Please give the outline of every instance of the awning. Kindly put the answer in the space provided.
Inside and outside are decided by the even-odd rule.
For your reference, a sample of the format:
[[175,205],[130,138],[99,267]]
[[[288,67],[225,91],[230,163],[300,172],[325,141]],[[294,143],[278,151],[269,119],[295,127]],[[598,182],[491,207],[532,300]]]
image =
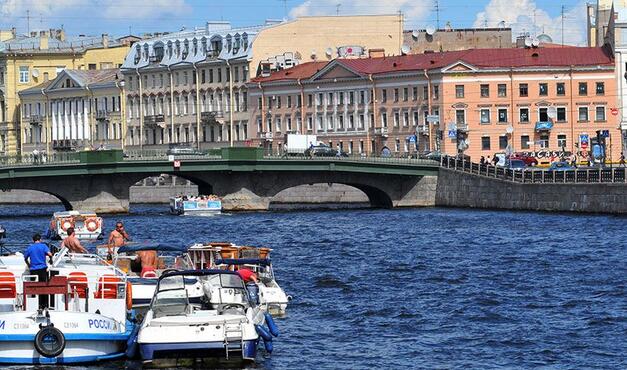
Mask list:
[[547,131],[552,129],[553,127],[553,122],[549,121],[538,121],[537,123],[536,121],[535,130],[538,131]]

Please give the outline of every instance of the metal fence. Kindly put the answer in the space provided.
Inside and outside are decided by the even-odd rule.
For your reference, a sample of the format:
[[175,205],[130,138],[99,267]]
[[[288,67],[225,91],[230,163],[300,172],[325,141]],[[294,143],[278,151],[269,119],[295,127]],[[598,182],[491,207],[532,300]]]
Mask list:
[[358,162],[374,163],[397,164],[402,164],[437,167],[439,166],[439,162],[431,159],[394,157],[368,156],[359,155],[339,156],[315,156],[293,155],[270,155],[264,155],[264,159],[271,160],[292,160],[309,161]]
[[528,169],[510,169],[489,164],[481,164],[451,157],[443,157],[441,160],[442,167],[459,171],[509,181],[520,183],[627,183],[627,168],[623,167],[581,168],[570,170]]
[[30,153],[12,156],[0,156],[0,165],[5,166],[28,166],[52,164],[65,164],[80,163],[78,153],[74,152],[56,152],[49,155],[45,153],[36,154]]

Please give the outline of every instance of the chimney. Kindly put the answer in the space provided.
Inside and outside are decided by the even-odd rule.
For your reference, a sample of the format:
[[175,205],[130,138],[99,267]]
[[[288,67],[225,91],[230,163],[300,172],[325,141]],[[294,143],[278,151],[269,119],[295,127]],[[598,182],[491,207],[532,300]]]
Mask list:
[[102,42],[103,48],[108,48],[109,44],[109,38],[107,33],[101,35],[102,38]]
[[11,32],[13,36],[14,39],[17,35],[16,27],[12,27],[11,30]]
[[384,49],[379,48],[377,49],[370,49],[368,50],[368,54],[369,58],[378,58],[383,57],[385,56],[385,52]]
[[66,38],[64,29],[59,29],[57,30],[56,31],[56,37],[59,41],[64,42]]
[[48,36],[49,36],[47,31],[40,31],[39,36],[39,49],[42,50],[47,50],[49,47],[49,40]]

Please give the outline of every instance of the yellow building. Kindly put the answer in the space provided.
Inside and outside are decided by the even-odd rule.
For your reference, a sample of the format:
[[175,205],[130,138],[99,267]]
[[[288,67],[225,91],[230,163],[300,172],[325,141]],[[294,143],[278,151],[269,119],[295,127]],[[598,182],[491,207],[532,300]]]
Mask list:
[[66,37],[63,30],[50,29],[45,31],[33,32],[27,36],[16,35],[15,30],[0,32],[0,61],[0,155],[13,155],[19,153],[26,134],[30,128],[26,127],[20,127],[20,105],[19,92],[56,78],[58,73],[65,69],[90,70],[116,68],[121,66],[128,51],[130,43],[125,40],[110,40],[107,34],[96,37]]

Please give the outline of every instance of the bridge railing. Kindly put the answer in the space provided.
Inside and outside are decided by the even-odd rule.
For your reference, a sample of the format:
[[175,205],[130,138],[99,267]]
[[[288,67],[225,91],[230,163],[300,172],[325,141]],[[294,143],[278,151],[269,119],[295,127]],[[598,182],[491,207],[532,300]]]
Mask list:
[[561,183],[627,183],[627,167],[580,168],[568,170],[531,169],[527,168],[514,170],[489,164],[481,164],[453,157],[443,157],[441,160],[441,167],[469,173],[520,183],[552,183],[556,184]]
[[291,160],[324,161],[329,162],[327,161],[365,162],[399,164],[409,164],[431,166],[438,166],[438,161],[432,159],[401,157],[391,157],[354,155],[344,156],[321,156],[285,155],[264,155],[264,159],[273,160]]
[[213,151],[196,151],[189,153],[179,153],[173,154],[165,149],[150,149],[146,150],[128,150],[124,152],[124,160],[150,161],[153,160],[157,161],[166,160],[172,155],[176,160],[193,160],[222,159],[221,155],[217,154]]
[[51,154],[41,153],[40,154],[28,153],[22,155],[4,156],[0,156],[0,166],[29,166],[51,164],[65,164],[80,163],[78,152],[56,152]]

